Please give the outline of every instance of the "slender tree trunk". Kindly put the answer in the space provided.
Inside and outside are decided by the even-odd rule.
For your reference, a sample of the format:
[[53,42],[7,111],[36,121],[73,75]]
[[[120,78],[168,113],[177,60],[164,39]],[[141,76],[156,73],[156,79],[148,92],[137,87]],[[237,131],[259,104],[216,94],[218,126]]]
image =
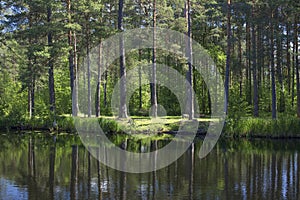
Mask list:
[[[75,116],[75,110],[74,97],[73,99],[75,81],[74,70],[74,47],[72,43],[72,31],[70,28],[68,31],[68,44],[70,49],[69,52],[68,60],[69,64],[70,80],[71,97],[72,99],[72,115]],[[71,0],[67,0],[67,4],[68,18],[68,23],[70,23],[72,22],[71,15]]]
[[156,14],[157,16],[156,9],[156,0],[153,0],[153,43],[152,68],[152,76],[151,99],[152,117],[156,118],[157,116],[157,88],[156,71]]
[[[125,55],[124,38],[122,34],[119,39],[119,44],[120,50],[119,48],[120,54],[120,79],[121,77],[120,86],[120,103],[119,114],[119,118],[127,118],[128,116],[127,112],[126,99],[126,72],[125,59]],[[123,32],[123,4],[124,4],[123,0],[119,0],[118,20],[118,28],[120,32]]]
[[96,113],[96,117],[99,117],[100,115],[100,104],[101,94],[100,96],[101,92],[100,90],[101,84],[101,75],[102,59],[101,60],[102,52],[102,44],[100,40],[100,42],[98,56],[98,74],[97,81],[96,98],[96,103],[95,107]]
[[206,112],[206,108],[205,93],[205,83],[206,82],[202,81],[201,88],[202,103],[202,113],[205,114]]
[[[253,77],[253,98],[254,108],[253,113],[254,117],[258,117],[259,115],[258,94],[258,90],[257,71],[257,58],[256,39],[256,26],[254,21],[256,16],[255,6],[254,4],[252,8],[252,46],[252,59]],[[255,3],[255,0],[253,0],[253,4]]]
[[87,31],[86,40],[86,47],[87,71],[87,75],[88,93],[88,117],[91,117],[92,113],[91,100],[92,102],[91,87],[91,72],[90,50],[90,38],[89,36],[90,32],[88,24],[89,22],[89,16],[87,16],[86,19],[86,27]]
[[[32,63],[32,52],[29,52],[28,57],[28,68],[29,68],[31,73],[30,76],[30,81],[28,84],[28,108],[29,116],[30,120],[34,115],[35,99],[35,76],[34,67]],[[29,28],[32,28],[32,15],[30,12],[29,17]],[[30,36],[29,38],[29,44],[33,43],[32,42],[32,38]],[[35,61],[34,64],[36,63]],[[34,60],[36,60],[35,58]]]
[[286,62],[287,68],[287,79],[288,93],[290,96],[291,92],[291,65],[290,48],[290,24],[288,21],[286,26],[287,28],[287,37],[286,50],[286,54],[287,64]]
[[279,103],[279,107],[278,111],[280,112],[284,112],[285,108],[284,95],[283,75],[282,64],[282,47],[281,34],[280,30],[279,23],[277,24],[276,39],[276,47],[277,51],[276,52],[277,70],[278,76],[278,80],[280,87],[280,94]]
[[[141,72],[141,66],[139,66],[139,72],[138,70],[139,78],[139,110],[143,109],[142,108],[142,80],[140,79],[142,79],[141,75],[142,77]],[[143,50],[139,49],[139,59],[140,63],[142,59],[142,51]]]
[[239,94],[240,98],[242,98],[243,92],[243,75],[242,58],[242,41],[241,37],[242,31],[242,27],[240,26],[239,25],[238,41],[238,52],[239,68]]
[[247,19],[246,28],[246,46],[247,64],[246,72],[247,80],[247,100],[249,105],[252,105],[252,86],[251,69],[251,55],[250,57],[251,51],[251,40],[250,35],[251,37],[250,30],[250,21],[251,20]]
[[293,45],[293,49],[292,64],[293,64],[292,71],[292,89],[291,87],[292,91],[291,90],[292,94],[292,98],[291,96],[292,100],[292,108],[294,108],[294,104],[295,92],[295,76],[296,60],[295,62],[296,58],[296,49],[295,34],[295,30],[294,32],[294,38]]
[[299,119],[300,117],[300,88],[299,71],[299,58],[298,52],[299,54],[298,46],[299,48],[298,39],[298,17],[296,14],[294,24],[294,34],[295,52],[295,57],[296,75],[296,79],[297,97],[297,115]]
[[186,4],[187,6],[187,13],[186,11],[187,17],[187,37],[186,52],[186,56],[188,59],[188,70],[186,75],[188,84],[187,89],[187,96],[188,96],[187,100],[188,106],[188,110],[189,120],[192,120],[194,117],[194,106],[193,87],[193,75],[192,56],[192,41],[191,22],[191,5],[190,0],[187,0]]
[[227,54],[226,63],[225,80],[225,114],[228,114],[229,89],[230,68],[231,56],[231,0],[227,0]]
[[104,74],[104,83],[103,88],[104,92],[103,90],[104,94],[104,97],[103,95],[104,101],[104,106],[106,109],[107,105],[107,85],[108,77],[107,68]]
[[263,54],[264,56],[263,48],[262,33],[262,26],[264,25],[259,23],[257,26],[257,41],[256,39],[257,47],[257,73],[258,91],[259,95],[260,95],[259,91],[262,84],[262,80],[263,62]]
[[276,89],[275,74],[274,51],[274,35],[273,18],[273,14],[272,12],[271,27],[271,36],[270,40],[271,50],[271,58],[270,56],[271,62],[271,79],[272,103],[272,118],[275,119],[277,118],[276,101]]
[[31,82],[30,83],[28,89],[28,104],[29,118],[32,118],[34,116],[35,104],[35,81],[34,74],[32,74]]
[[28,97],[27,103],[29,116],[30,120],[32,117],[32,103],[31,98],[32,100],[31,93],[31,88],[32,87],[28,86],[28,93],[27,97]]
[[[54,76],[54,70],[53,61],[54,59],[52,51],[53,51],[51,48],[53,44],[52,37],[52,32],[51,29],[48,33],[48,45],[50,48],[50,56],[51,54],[48,65],[49,71],[48,69],[49,86],[49,90],[50,110],[55,116],[55,93]],[[47,10],[47,21],[49,26],[50,26],[52,15],[52,10],[50,6],[49,6]]]
[[74,32],[73,36],[74,40],[74,53],[74,69],[75,71],[74,84],[72,96],[72,106],[73,116],[77,116],[78,114],[78,82],[78,66],[77,45],[77,39],[75,31]]
[[[104,95],[103,93],[104,106],[106,109],[107,105],[107,93],[108,77],[108,67],[107,65],[103,68],[105,68],[104,77],[103,91]],[[110,53],[110,49],[109,51],[108,47],[105,53],[106,57],[108,57]]]

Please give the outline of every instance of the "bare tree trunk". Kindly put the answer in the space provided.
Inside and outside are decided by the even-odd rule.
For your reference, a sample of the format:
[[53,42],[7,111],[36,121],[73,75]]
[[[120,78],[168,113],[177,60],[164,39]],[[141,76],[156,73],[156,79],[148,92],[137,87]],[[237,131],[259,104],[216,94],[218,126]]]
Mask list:
[[230,69],[231,47],[231,0],[227,0],[227,54],[226,63],[225,80],[225,110],[225,114],[228,114],[228,110],[229,88]]
[[[54,53],[50,52],[50,59],[48,64],[49,70],[48,69],[49,86],[49,90],[50,110],[54,115],[55,113],[55,96],[54,79],[54,72],[53,61],[54,59],[53,54]],[[50,26],[52,15],[52,10],[50,6],[47,9],[47,21],[49,26]],[[50,47],[50,51],[52,51],[51,46],[52,48],[53,43],[52,38],[52,32],[51,29],[48,33],[48,46]]]
[[156,118],[157,116],[157,88],[156,71],[156,14],[157,16],[156,9],[156,0],[153,0],[153,47],[152,64],[152,76],[151,99],[152,117]]
[[291,65],[290,48],[290,24],[288,21],[286,26],[287,28],[287,40],[286,44],[287,48],[286,50],[286,54],[287,64],[286,62],[287,68],[287,79],[288,93],[290,96],[291,92]]
[[[108,80],[108,66],[103,67],[105,68],[104,77],[103,91],[104,95],[103,93],[104,106],[106,109],[107,105],[107,88],[108,82],[107,84]],[[105,53],[106,57],[108,57],[110,52],[111,51],[107,48],[106,52]]]
[[[291,105],[292,103],[292,108],[294,108],[294,104],[295,90],[295,75],[296,61],[295,63],[296,57],[296,43],[298,42],[295,42],[295,36],[294,37],[293,45],[293,49],[292,64],[293,64],[292,71],[292,89],[291,87],[292,91],[291,90],[292,94],[292,100]],[[295,35],[295,31],[294,34]]]
[[[127,112],[126,99],[126,73],[125,58],[125,54],[124,39],[122,34],[119,39],[120,49],[119,48],[120,54],[120,79],[121,77],[120,86],[120,103],[119,114],[119,118],[127,118],[128,116]],[[118,22],[118,27],[119,31],[123,32],[123,4],[124,4],[123,0],[119,0]]]
[[[69,64],[70,80],[71,95],[72,101],[72,114],[74,117],[76,112],[75,109],[76,109],[74,105],[74,97],[73,99],[74,93],[75,80],[74,71],[74,47],[72,43],[72,31],[70,28],[68,31],[68,44],[70,49],[69,52],[68,60]],[[71,0],[67,0],[67,5],[68,19],[68,23],[71,23],[72,19],[71,18]]]
[[106,109],[107,105],[107,82],[108,78],[107,69],[104,74],[104,83],[103,88],[104,92],[103,90],[104,94],[104,98],[103,96],[104,100],[104,106]]
[[189,120],[192,120],[194,117],[194,106],[193,87],[193,75],[192,56],[192,41],[191,22],[191,5],[190,0],[187,0],[186,5],[187,9],[186,13],[187,21],[187,35],[188,37],[186,43],[187,41],[186,48],[186,56],[188,59],[188,70],[186,74],[188,84],[187,89],[187,106],[188,110]]
[[250,26],[249,18],[246,24],[246,45],[247,63],[246,73],[247,85],[247,100],[249,105],[252,105],[252,86],[251,69],[251,60],[250,55],[251,49]]
[[253,100],[254,108],[253,113],[254,117],[258,117],[259,115],[258,94],[258,90],[257,71],[257,58],[256,39],[256,26],[254,21],[256,16],[255,4],[254,5],[255,1],[253,0],[252,15],[252,57],[251,55],[252,59],[253,77]]
[[271,79],[272,97],[272,118],[275,119],[277,118],[276,101],[276,90],[275,75],[274,52],[274,36],[273,19],[273,11],[272,11],[271,28],[271,36],[270,41],[271,49],[271,53],[270,57],[271,61]]
[[86,40],[86,49],[87,65],[87,76],[88,92],[88,117],[91,117],[92,113],[91,100],[92,102],[91,87],[91,76],[90,55],[90,40],[89,36],[90,32],[88,24],[89,22],[89,16],[86,16],[86,27],[87,31]]
[[73,116],[77,116],[78,114],[78,82],[78,68],[77,45],[77,39],[75,31],[73,35],[74,41],[74,68],[75,70],[74,85],[72,97],[72,108]]
[[295,57],[296,73],[296,80],[297,96],[297,115],[299,119],[300,117],[300,87],[299,72],[299,68],[298,47],[299,47],[298,40],[298,17],[296,14],[294,24],[294,35],[295,51]]
[[277,70],[278,76],[278,80],[280,87],[279,105],[279,107],[278,111],[280,112],[284,112],[285,108],[284,95],[283,75],[282,64],[282,46],[281,35],[280,30],[279,23],[275,26],[277,26],[276,35],[276,47],[277,51],[276,52]]
[[100,96],[101,92],[100,90],[101,82],[101,72],[102,62],[101,58],[102,54],[102,45],[101,41],[100,41],[98,57],[98,74],[97,81],[96,98],[96,103],[95,107],[96,113],[96,117],[99,117],[100,115],[100,104],[101,94]]
[[34,74],[32,74],[33,78],[32,76],[31,81],[29,84],[28,89],[28,106],[29,118],[32,118],[34,116],[35,100],[35,81]]
[[[141,66],[139,66],[139,72],[138,70],[139,78],[139,110],[143,109],[142,108],[142,80],[140,79],[142,79],[141,75],[142,77],[141,72]],[[139,49],[139,59],[140,63],[142,59],[142,51],[143,50]]]
[[239,28],[238,39],[238,51],[239,67],[239,94],[240,98],[242,98],[243,92],[243,86],[242,88],[243,80],[243,75],[242,58],[242,41],[241,37],[242,33],[242,28],[240,24]]

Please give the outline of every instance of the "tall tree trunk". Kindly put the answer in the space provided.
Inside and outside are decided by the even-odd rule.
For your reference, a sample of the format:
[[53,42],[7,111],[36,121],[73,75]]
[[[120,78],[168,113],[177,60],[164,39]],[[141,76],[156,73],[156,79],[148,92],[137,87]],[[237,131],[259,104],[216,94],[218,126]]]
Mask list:
[[296,49],[295,34],[295,30],[294,33],[294,38],[293,45],[293,49],[292,64],[293,64],[292,71],[292,85],[291,83],[292,87],[291,86],[292,91],[291,91],[292,93],[292,101],[291,99],[292,108],[294,108],[294,104],[295,92],[295,76],[296,60],[295,62],[296,58]]
[[104,82],[103,89],[104,97],[103,95],[104,101],[104,106],[106,109],[107,105],[107,87],[108,75],[107,68],[104,74]]
[[[75,107],[73,95],[74,91],[74,79],[75,81],[74,72],[74,54],[72,40],[72,31],[70,28],[68,31],[68,43],[70,50],[69,48],[69,53],[68,60],[69,64],[70,80],[71,97],[72,99],[72,115],[75,116]],[[68,21],[69,25],[72,21],[71,16],[71,0],[67,0],[67,7],[68,17]]]
[[194,117],[194,106],[193,87],[193,75],[192,56],[192,41],[191,22],[191,4],[190,0],[187,0],[186,4],[187,6],[187,13],[186,11],[187,17],[187,33],[188,39],[187,37],[186,52],[186,56],[188,59],[188,70],[186,76],[188,84],[187,89],[187,94],[188,98],[187,99],[189,120],[192,120]]
[[72,98],[72,106],[73,116],[77,116],[78,114],[78,109],[79,111],[78,104],[78,72],[78,64],[77,47],[77,39],[75,31],[74,32],[73,36],[74,40],[74,53],[74,69],[75,71],[74,84]]
[[[108,66],[103,67],[105,68],[104,77],[103,91],[104,95],[103,93],[104,106],[106,109],[107,105],[107,88],[108,82],[107,84],[108,80]],[[110,52],[110,51],[107,47],[106,53],[105,51],[105,56],[108,57]]]
[[238,39],[238,52],[239,68],[239,94],[240,98],[242,98],[243,92],[243,75],[242,58],[242,37],[241,39],[242,32],[242,28],[240,24],[239,28]]
[[288,93],[290,96],[291,92],[291,65],[290,48],[290,24],[288,21],[286,26],[287,28],[287,37],[286,50],[286,54],[287,64],[286,62],[287,68],[287,79]]
[[157,116],[157,88],[156,71],[156,14],[157,16],[156,9],[156,0],[153,0],[153,43],[152,68],[152,79],[151,96],[151,105],[152,113],[151,111],[152,117],[156,118]]
[[251,20],[247,19],[246,28],[246,46],[247,64],[246,72],[247,90],[247,100],[249,105],[252,105],[252,86],[251,69],[251,55],[250,57],[251,51],[251,42],[250,25],[250,21]]
[[256,39],[257,47],[257,74],[258,90],[259,92],[259,89],[262,84],[262,79],[263,65],[264,65],[263,61],[263,57],[264,53],[263,48],[262,33],[263,24],[258,24],[257,27],[257,41]]
[[98,56],[98,74],[97,81],[96,98],[96,103],[95,107],[96,113],[96,117],[99,117],[100,115],[100,104],[101,94],[100,96],[101,92],[100,90],[101,84],[101,75],[102,59],[101,60],[102,52],[102,44],[100,40],[100,42]]
[[225,114],[228,114],[228,110],[229,92],[229,81],[230,71],[231,53],[231,0],[227,0],[227,54],[226,63],[225,80]]
[[[49,85],[49,90],[50,110],[55,116],[55,96],[54,79],[54,72],[53,61],[54,59],[51,47],[53,46],[52,36],[52,32],[53,31],[49,30],[48,35],[48,45],[50,48],[50,57],[48,65],[49,69],[48,71]],[[50,25],[51,26],[52,10],[50,5],[47,10],[47,21],[50,29],[51,29]]]
[[[120,86],[120,103],[119,114],[119,118],[127,118],[128,116],[127,112],[126,99],[126,72],[125,59],[125,55],[124,38],[122,34],[119,39],[119,43],[120,59],[120,79],[121,77]],[[121,32],[123,32],[123,8],[124,0],[119,0],[118,20],[118,30]]]
[[282,63],[282,44],[281,37],[280,26],[278,22],[277,26],[276,35],[276,56],[277,66],[278,80],[280,87],[279,105],[279,107],[278,111],[280,112],[284,112],[285,108],[284,95],[283,76]]
[[295,52],[295,57],[296,75],[296,79],[297,97],[297,115],[299,119],[300,117],[300,88],[299,71],[299,58],[298,52],[299,54],[298,46],[299,48],[298,39],[298,17],[296,14],[294,24],[294,34]]
[[253,0],[252,15],[252,54],[251,59],[252,57],[253,78],[253,100],[254,108],[253,113],[254,117],[258,117],[259,115],[258,94],[258,90],[257,71],[257,57],[256,38],[256,25],[254,19],[255,21],[256,16],[255,4],[255,0]]
[[[34,116],[34,112],[35,94],[35,74],[32,62],[32,52],[29,52],[28,57],[28,67],[30,70],[30,81],[28,84],[28,108],[29,118],[31,118]],[[32,28],[32,15],[30,12],[29,17],[29,28]],[[30,36],[29,38],[29,44],[33,43],[32,42],[32,38]],[[35,62],[34,63],[35,65]]]
[[271,61],[271,79],[272,103],[272,118],[275,119],[277,118],[276,101],[276,89],[275,74],[274,51],[274,35],[273,14],[273,10],[272,12],[272,16],[271,23],[270,28],[271,26],[271,36],[270,41],[271,49],[271,53],[270,57]]
[[[139,66],[139,72],[138,70],[139,78],[139,110],[143,109],[142,108],[142,80],[140,79],[142,79],[141,75],[142,77],[141,72],[141,66]],[[139,62],[141,62],[142,58],[142,49],[139,49]]]
[[92,102],[91,87],[91,71],[90,50],[90,32],[88,22],[89,24],[89,16],[86,16],[86,27],[87,31],[86,38],[86,48],[87,66],[87,75],[88,93],[88,117],[91,117],[92,113],[91,100]]
[[28,90],[28,104],[29,118],[32,118],[34,116],[35,104],[35,83],[34,72],[32,72],[31,82],[29,83]]

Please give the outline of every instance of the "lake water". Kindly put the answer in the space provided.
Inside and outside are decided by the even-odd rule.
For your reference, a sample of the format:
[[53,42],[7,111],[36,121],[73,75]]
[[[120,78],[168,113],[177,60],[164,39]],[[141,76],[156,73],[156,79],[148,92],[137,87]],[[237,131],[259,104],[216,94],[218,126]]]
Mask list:
[[[142,174],[131,174],[117,171],[103,165],[93,158],[82,145],[78,137],[74,136],[57,136],[55,143],[52,136],[36,135],[32,136],[18,135],[9,135],[0,134],[0,199],[6,200],[37,199],[155,199],[260,199],[300,199],[300,140],[241,140],[237,141],[221,140],[210,154],[205,158],[200,160],[197,155],[202,143],[201,141],[195,142],[194,147],[189,149],[182,157],[168,167],[154,172]],[[131,144],[132,149],[139,144]],[[158,146],[162,146],[165,142],[161,141]]]

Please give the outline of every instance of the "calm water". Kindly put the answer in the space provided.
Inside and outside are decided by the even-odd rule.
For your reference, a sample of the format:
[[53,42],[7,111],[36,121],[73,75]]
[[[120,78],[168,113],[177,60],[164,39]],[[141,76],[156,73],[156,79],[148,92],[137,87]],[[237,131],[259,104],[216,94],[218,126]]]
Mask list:
[[[286,140],[261,140],[219,141],[213,152],[209,156],[202,160],[197,157],[197,153],[202,143],[201,141],[195,143],[194,147],[187,151],[181,158],[171,165],[158,171],[144,174],[130,174],[117,171],[98,163],[84,148],[77,137],[71,136],[57,136],[55,143],[52,136],[9,136],[0,134],[0,199],[39,199],[152,199],[274,199],[300,199],[300,141]],[[127,146],[132,150],[141,149],[139,144],[135,143]],[[165,143],[161,141],[157,146],[161,146]],[[144,145],[143,150],[148,148]]]

